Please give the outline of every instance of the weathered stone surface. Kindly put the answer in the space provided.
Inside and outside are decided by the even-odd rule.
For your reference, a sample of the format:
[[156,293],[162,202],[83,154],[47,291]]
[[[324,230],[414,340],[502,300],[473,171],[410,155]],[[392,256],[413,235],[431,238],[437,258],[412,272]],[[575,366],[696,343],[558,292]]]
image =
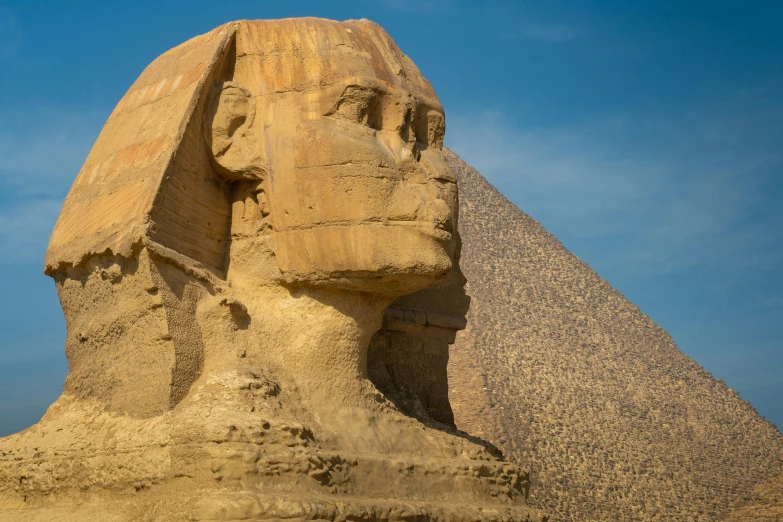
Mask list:
[[774,475],[783,462],[783,436],[745,401],[677,349],[670,336],[550,235],[542,226],[511,204],[477,172],[447,151],[447,161],[457,175],[460,197],[461,267],[467,278],[471,300],[467,329],[459,333],[449,364],[450,397],[457,427],[498,444],[509,458],[533,470],[531,498],[558,521],[714,521],[727,514],[730,505],[750,494],[754,485]]
[[747,499],[730,512],[732,513],[722,522],[778,522],[783,521],[783,474],[780,474],[771,480],[758,485],[754,489]]
[[[380,27],[366,20],[342,22],[308,19],[233,22],[185,43],[159,57],[142,74],[116,107],[75,181],[53,233],[46,259],[46,273],[54,277],[68,327],[66,348],[70,369],[64,392],[36,426],[0,440],[0,519],[14,521],[47,520],[290,520],[523,521],[538,517],[527,505],[528,473],[503,459],[495,447],[454,429],[445,384],[447,347],[463,323],[467,302],[458,265],[457,186],[441,152],[445,116],[429,83]],[[425,347],[436,374],[418,371],[404,359],[405,350],[377,352],[383,364],[368,368],[368,346],[376,346]],[[388,385],[389,397],[380,393],[369,377]],[[426,399],[410,401],[410,389]]]

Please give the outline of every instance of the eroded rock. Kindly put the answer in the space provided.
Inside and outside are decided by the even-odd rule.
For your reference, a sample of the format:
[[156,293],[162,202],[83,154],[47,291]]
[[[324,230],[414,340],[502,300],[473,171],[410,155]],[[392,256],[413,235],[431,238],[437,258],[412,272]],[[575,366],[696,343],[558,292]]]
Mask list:
[[[63,394],[37,425],[0,441],[0,510],[3,520],[527,520],[535,513],[525,506],[529,483],[526,472],[504,460],[493,446],[453,429],[442,352],[463,324],[467,303],[458,267],[457,186],[443,155],[444,113],[429,83],[380,27],[366,20],[338,22],[310,18],[230,23],[170,50],[148,66],[114,110],[73,184],[53,233],[46,258],[46,272],[55,279],[68,326],[66,348],[70,369]],[[386,324],[376,339],[409,332],[414,344],[430,346],[437,375],[429,381],[415,371],[385,377],[386,396],[371,381],[367,355],[372,336]],[[402,368],[404,350],[383,355],[386,369]],[[429,299],[451,303],[452,310],[417,306]],[[385,321],[383,312],[399,299]]]

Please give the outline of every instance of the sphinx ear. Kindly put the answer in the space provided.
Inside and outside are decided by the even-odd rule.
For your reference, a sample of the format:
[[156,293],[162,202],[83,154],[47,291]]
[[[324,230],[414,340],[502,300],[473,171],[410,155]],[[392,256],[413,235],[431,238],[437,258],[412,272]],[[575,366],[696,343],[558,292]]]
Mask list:
[[260,177],[263,173],[264,168],[260,157],[261,147],[254,147],[250,134],[255,114],[255,101],[251,93],[240,84],[232,81],[227,81],[215,86],[211,91],[205,109],[205,120],[204,134],[210,155],[220,175],[229,180],[235,180]]

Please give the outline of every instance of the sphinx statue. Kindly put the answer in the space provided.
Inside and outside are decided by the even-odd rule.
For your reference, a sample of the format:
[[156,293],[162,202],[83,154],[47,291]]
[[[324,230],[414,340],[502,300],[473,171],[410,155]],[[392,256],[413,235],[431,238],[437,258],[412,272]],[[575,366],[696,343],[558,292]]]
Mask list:
[[340,22],[309,18],[229,23],[166,52],[147,67],[114,109],[72,186],[50,240],[44,272],[54,278],[68,328],[65,347],[70,370],[62,394],[37,426],[0,440],[0,518],[7,520],[527,520],[536,514],[526,506],[527,475],[489,444],[454,429],[445,376],[448,347],[463,324],[468,304],[458,266],[457,186],[443,156],[444,112],[430,84],[379,25],[365,20]]

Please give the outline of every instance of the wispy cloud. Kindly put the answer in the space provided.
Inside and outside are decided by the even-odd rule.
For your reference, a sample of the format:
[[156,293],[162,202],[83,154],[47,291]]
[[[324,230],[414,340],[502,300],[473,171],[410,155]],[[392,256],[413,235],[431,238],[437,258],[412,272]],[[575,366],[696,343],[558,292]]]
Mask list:
[[447,144],[478,169],[518,205],[567,243],[599,260],[601,266],[620,273],[631,270],[653,275],[713,264],[738,268],[768,268],[783,261],[783,211],[770,203],[764,189],[783,166],[783,154],[769,137],[783,135],[783,106],[758,107],[739,102],[707,111],[650,118],[609,118],[584,125],[565,128],[529,129],[518,127],[493,112],[450,117]]
[[42,267],[48,241],[62,204],[62,200],[41,200],[39,201],[31,201],[9,208],[3,208],[0,212],[0,259],[4,263],[40,263]]
[[106,111],[98,108],[69,107],[68,106],[42,104],[18,105],[0,110],[0,119],[3,123],[0,133],[0,157],[4,158],[0,166],[0,182],[14,187],[21,192],[26,193],[43,188],[48,192],[66,190],[74,178],[91,147],[107,116]]
[[0,135],[0,157],[4,158],[0,166],[0,260],[5,263],[42,262],[47,243],[67,191],[96,138],[105,117],[104,111],[38,104],[5,109],[0,115],[3,125]]

